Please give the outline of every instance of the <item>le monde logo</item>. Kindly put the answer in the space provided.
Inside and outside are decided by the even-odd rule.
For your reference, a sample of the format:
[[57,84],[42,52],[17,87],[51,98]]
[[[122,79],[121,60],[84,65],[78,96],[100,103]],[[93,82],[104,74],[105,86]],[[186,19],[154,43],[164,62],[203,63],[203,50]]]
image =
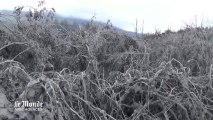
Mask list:
[[23,101],[15,101],[14,108],[15,106],[15,110],[20,111],[24,110],[27,111],[42,111],[43,105],[43,103],[39,101],[35,102]]

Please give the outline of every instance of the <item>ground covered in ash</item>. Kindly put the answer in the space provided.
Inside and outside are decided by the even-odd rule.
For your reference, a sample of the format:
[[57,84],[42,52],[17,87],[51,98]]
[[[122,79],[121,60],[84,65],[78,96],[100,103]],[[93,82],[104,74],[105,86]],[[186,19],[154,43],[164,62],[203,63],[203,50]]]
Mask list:
[[[3,120],[213,120],[213,90],[212,86],[213,38],[213,29],[200,27],[186,27],[185,29],[174,32],[168,30],[163,33],[157,32],[154,34],[140,34],[134,38],[122,32],[116,30],[106,24],[106,26],[97,26],[91,21],[82,27],[73,28],[55,21],[44,21],[35,19],[35,16],[30,16],[34,18],[32,22],[19,22],[10,27],[5,23],[1,21],[0,34],[0,118]],[[32,110],[30,106],[20,104],[20,108],[14,105],[22,101],[27,101],[33,103],[38,102],[43,103],[40,109]]]

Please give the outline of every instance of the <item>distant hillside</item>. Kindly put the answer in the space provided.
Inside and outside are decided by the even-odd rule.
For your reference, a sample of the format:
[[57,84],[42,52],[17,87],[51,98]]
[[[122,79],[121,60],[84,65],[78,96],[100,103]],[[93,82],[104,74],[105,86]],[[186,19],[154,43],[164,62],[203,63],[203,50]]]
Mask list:
[[[74,17],[65,17],[61,15],[57,14],[55,14],[55,17],[56,21],[63,24],[67,24],[68,26],[65,27],[69,27],[69,26],[73,28],[71,29],[75,29],[75,27],[82,26],[91,21],[90,20],[89,18],[88,20]],[[122,33],[124,33],[132,37],[135,37],[135,32],[126,31],[122,29],[115,26],[112,26],[115,31]],[[13,11],[7,10],[0,10],[0,13],[8,16],[9,15],[13,15]],[[106,23],[99,21],[94,21],[94,23],[96,26],[103,27],[107,24]],[[22,14],[24,17],[26,13],[22,13]],[[0,20],[2,19],[0,16]]]

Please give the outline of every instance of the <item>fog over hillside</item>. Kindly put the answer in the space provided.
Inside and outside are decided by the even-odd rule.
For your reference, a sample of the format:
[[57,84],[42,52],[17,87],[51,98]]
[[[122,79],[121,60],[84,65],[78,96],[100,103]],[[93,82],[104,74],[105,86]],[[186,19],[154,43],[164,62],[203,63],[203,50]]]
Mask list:
[[[54,7],[58,14],[67,17],[71,16],[77,18],[86,19],[90,19],[94,14],[97,21],[106,22],[109,18],[114,25],[115,26],[121,28],[128,31],[135,31],[135,24],[136,18],[138,21],[138,28],[140,32],[143,26],[144,32],[150,32],[154,33],[156,29],[163,31],[169,28],[176,31],[182,28],[187,24],[206,25],[212,25],[213,16],[211,12],[213,8],[211,6],[211,0],[195,0],[197,1],[191,0],[152,0],[124,0],[126,1],[118,0],[115,1],[111,0],[88,0],[90,1],[82,0],[77,1],[73,0],[66,1],[68,0],[46,0],[46,6],[49,8]],[[20,5],[33,6],[35,7],[38,1],[39,0],[30,0],[32,1],[24,0],[10,0],[10,2],[5,1],[1,0],[0,9],[8,9],[12,10],[16,6]]]

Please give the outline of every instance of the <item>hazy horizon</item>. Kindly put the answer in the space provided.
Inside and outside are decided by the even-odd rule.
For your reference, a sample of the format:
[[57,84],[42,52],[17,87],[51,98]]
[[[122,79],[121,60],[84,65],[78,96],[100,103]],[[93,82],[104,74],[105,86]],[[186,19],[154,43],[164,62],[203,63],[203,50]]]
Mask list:
[[[111,0],[92,0],[88,1],[84,0],[73,1],[73,0],[68,1],[64,0],[56,0],[52,1],[50,0],[46,0],[46,4],[44,5],[51,9],[52,7],[56,9],[56,13],[65,17],[72,17],[86,19],[90,19],[94,14],[97,21],[106,22],[109,18],[113,25],[128,31],[135,31],[135,26],[136,18],[138,21],[138,29],[144,28],[144,32],[155,32],[156,29],[163,31],[167,30],[169,28],[172,30],[178,30],[185,26],[185,24],[191,24],[193,23],[198,25],[202,24],[207,26],[212,25],[213,15],[211,12],[213,9],[210,4],[210,0],[202,0],[197,1],[189,0],[188,1],[184,0],[177,0],[179,1],[173,0],[140,0],[119,0],[115,1]],[[6,1],[4,0],[0,0],[0,10],[12,10],[16,6],[31,6],[36,7],[38,3],[38,0],[10,0]]]

